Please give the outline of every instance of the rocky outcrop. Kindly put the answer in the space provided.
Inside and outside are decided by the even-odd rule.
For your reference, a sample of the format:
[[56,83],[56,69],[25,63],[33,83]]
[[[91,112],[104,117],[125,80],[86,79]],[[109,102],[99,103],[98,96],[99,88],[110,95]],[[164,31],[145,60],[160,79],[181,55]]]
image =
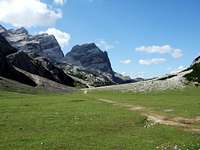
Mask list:
[[28,39],[30,40],[29,45],[30,46],[29,49],[32,49],[32,47],[37,46],[37,44],[34,44],[36,40],[39,44],[40,49],[39,55],[54,61],[58,61],[64,57],[64,55],[60,47],[60,46],[57,41],[53,35],[43,34],[38,34],[40,35],[32,36]]
[[81,83],[87,87],[95,86],[96,87],[108,85],[115,84],[110,80],[111,79],[106,77],[106,76],[93,71],[93,72],[86,70],[78,66],[71,65],[62,63],[63,64],[59,64],[59,65],[65,72],[73,77],[76,77],[73,79],[79,79],[76,81],[82,81]]
[[70,52],[65,56],[64,60],[65,62],[73,65],[82,67],[89,71],[94,71],[102,73],[109,74],[111,77],[113,74],[113,72],[110,61],[106,52],[101,51],[94,43],[89,43],[91,44],[86,44],[74,46]]
[[16,70],[8,60],[7,57],[8,54],[12,54],[11,53],[16,51],[15,49],[11,47],[7,41],[1,36],[0,37],[0,76],[4,76],[3,77],[18,81],[22,83],[27,84],[32,86],[36,86],[36,83],[33,81],[28,77],[22,73]]
[[29,35],[28,31],[24,28],[13,29],[7,30],[1,26],[0,29],[0,34],[6,38],[11,45],[20,51],[23,51],[30,54],[30,55],[37,56],[42,56],[47,58],[50,60],[54,61],[58,61],[64,57],[64,55],[57,41],[53,35],[44,34],[34,35]]
[[[75,82],[71,77],[64,73],[64,71],[51,63],[48,59],[40,57],[36,58],[32,58],[22,51],[18,51],[14,48],[7,42],[3,36],[0,36],[0,76],[21,82],[22,83],[27,84],[33,86],[38,86],[36,78],[30,78],[30,76],[27,76],[28,73],[33,75],[31,76],[38,75],[38,80],[40,75],[40,77],[42,77],[43,84],[48,82],[43,79],[44,78],[54,81],[58,83],[70,86],[75,86]],[[28,72],[25,75],[24,71]]]
[[71,51],[67,53],[63,60],[64,63],[61,65],[65,72],[71,75],[79,78],[86,81],[90,86],[103,86],[108,85],[115,84],[115,81],[113,79],[114,76],[110,61],[106,52],[101,51],[94,43],[90,43],[90,44],[77,45],[73,47]]
[[70,86],[74,86],[74,80],[66,74],[65,74],[63,70],[59,68],[54,65],[47,59],[41,57],[37,58],[34,59],[30,57],[25,53],[21,51],[10,55],[8,56],[9,60],[14,66],[30,73],[33,74],[52,80],[61,84],[67,85]]
[[[69,86],[88,87],[86,84],[82,84],[79,80],[75,81],[72,77],[66,74],[63,70],[63,69],[56,65],[59,61],[57,61],[64,57],[59,45],[56,40],[54,36],[46,34],[42,34],[33,36],[29,35],[28,31],[24,28],[13,29],[9,30],[6,29],[2,26],[0,26],[0,34],[2,38],[0,38],[0,40],[2,48],[2,53],[3,53],[10,56],[5,56],[8,58],[5,58],[11,68],[15,67],[25,71],[32,74],[33,75],[37,75],[44,78]],[[5,74],[5,70],[1,69],[3,74],[4,72]],[[1,64],[2,68],[3,68],[3,63]],[[14,46],[15,48],[12,47]]]
[[13,48],[1,34],[0,36],[0,45],[1,53],[5,56],[6,56],[13,53],[17,52],[17,49]]
[[[93,43],[74,46],[70,52],[64,57],[63,53],[57,41],[53,35],[44,34],[34,35],[30,35],[24,27],[20,28],[7,30],[2,26],[0,26],[0,35],[7,39],[7,46],[11,45],[10,47],[2,48],[7,50],[2,52],[6,54],[10,64],[18,68],[34,75],[37,75],[45,78],[65,85],[82,87],[99,86],[103,86],[108,85],[126,83],[133,82],[135,81],[131,79],[118,74],[113,71],[107,52],[102,51]],[[14,46],[15,50],[16,51],[12,51]]]
[[51,72],[52,76],[53,74],[54,81],[55,81],[62,84],[70,86],[74,86],[73,87],[78,83],[75,81],[68,75],[63,71],[64,70],[58,67],[52,63],[47,59],[43,57],[38,57],[34,59],[36,60],[36,61],[40,63],[41,67],[42,66],[50,72]]
[[19,52],[12,54],[8,56],[9,61],[16,67],[24,70],[33,74],[34,74],[48,78],[52,80],[54,79],[51,73],[36,61],[28,56],[26,53],[22,52]]
[[115,82],[119,84],[131,83],[136,82],[139,80],[132,79],[128,76],[125,76],[121,74],[115,72],[114,74],[114,78],[113,76]]
[[74,46],[70,52],[66,54],[66,55],[62,61],[66,64],[70,64],[76,67],[73,67],[69,68],[69,65],[62,65],[67,73],[80,78],[87,81],[89,85],[94,86],[103,86],[107,85],[118,84],[134,82],[132,79],[123,77],[123,76],[114,72],[111,66],[111,65],[107,52],[104,52],[99,49],[94,43],[90,43],[88,44],[78,45]]

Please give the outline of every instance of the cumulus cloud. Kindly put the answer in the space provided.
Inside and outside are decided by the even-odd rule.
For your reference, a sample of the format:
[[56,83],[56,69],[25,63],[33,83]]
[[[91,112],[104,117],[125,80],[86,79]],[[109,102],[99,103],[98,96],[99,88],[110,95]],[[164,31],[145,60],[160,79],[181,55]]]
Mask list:
[[139,60],[139,64],[144,65],[153,65],[162,64],[166,62],[166,59],[162,58],[155,58],[151,59],[141,59]]
[[127,59],[125,60],[121,60],[120,63],[123,64],[129,64],[133,61],[131,59]]
[[154,45],[152,46],[144,46],[136,48],[135,51],[139,52],[152,53],[166,54],[170,54],[173,58],[177,59],[182,57],[183,55],[182,50],[180,49],[174,48],[169,45],[165,45],[161,46]]
[[114,45],[113,44],[109,44],[108,42],[103,39],[99,40],[96,42],[96,44],[100,49],[105,50],[110,50],[114,48]]
[[54,24],[57,20],[58,19],[62,18],[62,12],[59,10],[53,9],[45,3],[40,0],[0,0],[0,22],[6,23],[10,24],[14,26],[22,26],[26,27],[39,26],[50,26]]
[[66,0],[54,0],[54,3],[61,5],[64,5],[65,1]]
[[136,51],[150,53],[161,53],[159,54],[169,53],[171,50],[171,46],[167,45],[161,46],[152,45],[154,46],[144,46],[137,48],[136,47]]
[[54,35],[58,42],[62,48],[67,45],[69,44],[69,40],[71,39],[71,35],[70,34],[59,30],[55,28],[48,28],[47,31],[41,32],[40,31],[40,35],[42,33],[47,33],[51,35]]
[[173,50],[172,54],[171,52],[172,57],[177,59],[182,57],[183,55],[182,51],[180,49],[177,49]]

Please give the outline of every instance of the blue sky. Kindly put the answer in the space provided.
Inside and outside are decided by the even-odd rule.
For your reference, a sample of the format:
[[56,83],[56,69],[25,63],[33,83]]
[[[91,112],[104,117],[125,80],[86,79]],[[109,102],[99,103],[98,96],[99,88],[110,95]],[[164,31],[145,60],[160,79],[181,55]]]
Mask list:
[[[29,3],[33,2],[33,6],[27,6],[27,4],[23,7],[30,7],[28,13],[30,13],[32,7],[40,9],[40,4],[47,5],[51,12],[57,13],[46,17],[53,22],[45,22],[45,16],[42,23],[38,20],[32,23],[30,20],[27,26],[29,31],[34,34],[42,31],[46,31],[50,28],[53,28],[67,34],[69,36],[63,36],[69,39],[62,41],[64,44],[62,47],[64,53],[68,52],[74,45],[83,43],[94,42],[104,50],[107,50],[114,70],[134,77],[151,77],[171,72],[189,66],[194,58],[200,53],[200,0],[68,0],[64,2],[63,0],[30,0]],[[24,22],[19,22],[19,20],[7,19],[4,8],[4,15],[0,16],[0,22],[7,27],[18,26],[22,25],[25,26]],[[21,1],[21,5],[26,0],[10,0],[13,1]],[[25,21],[28,14],[23,17],[19,18]],[[36,7],[37,4],[33,1],[37,1],[39,7]],[[2,7],[0,2],[0,15]],[[15,24],[16,20],[19,23]]]

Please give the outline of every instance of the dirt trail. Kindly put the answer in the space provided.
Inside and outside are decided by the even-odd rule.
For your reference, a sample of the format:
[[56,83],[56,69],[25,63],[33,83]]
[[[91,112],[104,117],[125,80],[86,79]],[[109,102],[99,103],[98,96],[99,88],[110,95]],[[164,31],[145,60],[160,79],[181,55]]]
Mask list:
[[148,111],[148,109],[142,106],[138,106],[132,105],[125,103],[116,102],[111,100],[105,99],[97,99],[100,101],[106,103],[112,104],[112,105],[121,107],[126,108],[131,111],[135,111],[140,112],[140,114],[146,117],[148,121],[151,121],[156,124],[160,124],[164,125],[175,126],[180,127],[187,131],[191,131],[200,134],[200,128],[194,128],[193,125],[196,124],[200,124],[200,117],[193,118],[175,117],[171,117],[158,114],[160,113],[152,112]]

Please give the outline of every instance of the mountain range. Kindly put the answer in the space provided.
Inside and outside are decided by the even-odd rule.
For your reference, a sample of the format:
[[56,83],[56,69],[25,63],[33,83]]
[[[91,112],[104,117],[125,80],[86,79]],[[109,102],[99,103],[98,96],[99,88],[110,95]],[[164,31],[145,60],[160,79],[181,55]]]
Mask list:
[[60,89],[64,89],[69,86],[72,87],[78,87],[83,88],[94,87],[127,83],[135,82],[138,80],[134,80],[129,77],[125,77],[122,75],[113,71],[107,52],[102,51],[101,49],[97,47],[95,43],[89,43],[81,45],[77,45],[73,47],[71,51],[64,56],[60,46],[56,39],[53,35],[46,34],[30,35],[26,29],[22,27],[15,29],[7,29],[0,25],[0,76],[34,87],[40,87]]
[[[8,82],[10,83],[28,85],[29,87],[40,88],[56,91],[63,91],[70,90],[73,88],[88,88],[106,86],[121,84],[117,87],[124,87],[129,83],[133,83],[139,81],[145,80],[141,78],[136,79],[132,79],[115,72],[112,68],[112,66],[106,51],[102,51],[95,43],[88,43],[74,46],[65,56],[59,44],[53,35],[46,34],[30,35],[26,29],[22,27],[15,29],[7,29],[0,25],[0,86],[7,86]],[[134,85],[135,89],[142,89],[155,87],[156,88],[161,87],[165,89],[164,87],[178,87],[184,84],[190,84],[199,85],[200,81],[200,55],[192,63],[190,67],[178,73],[148,80]],[[127,85],[131,88],[130,84]]]

